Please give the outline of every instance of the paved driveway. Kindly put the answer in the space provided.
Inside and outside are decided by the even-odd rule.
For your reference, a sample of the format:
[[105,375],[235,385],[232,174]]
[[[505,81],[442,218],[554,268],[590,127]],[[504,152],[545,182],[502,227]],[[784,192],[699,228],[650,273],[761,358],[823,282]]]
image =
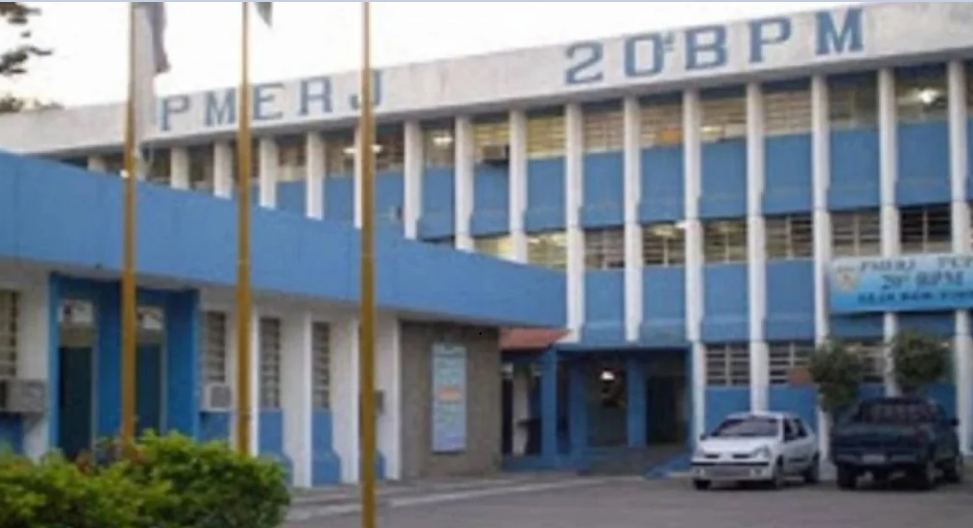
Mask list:
[[[593,528],[830,528],[970,528],[973,524],[973,485],[943,487],[931,493],[894,490],[867,490],[841,493],[828,483],[813,487],[795,486],[783,491],[716,491],[701,493],[693,491],[686,481],[645,482],[627,479],[555,490],[516,493],[391,508],[382,512],[380,528]],[[292,524],[289,528],[358,528],[360,521],[356,515],[343,515]]]

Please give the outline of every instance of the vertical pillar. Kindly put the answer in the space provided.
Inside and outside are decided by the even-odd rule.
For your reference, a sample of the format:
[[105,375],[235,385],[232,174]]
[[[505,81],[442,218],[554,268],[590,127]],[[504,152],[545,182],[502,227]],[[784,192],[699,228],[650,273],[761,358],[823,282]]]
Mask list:
[[416,239],[418,235],[419,220],[422,214],[422,187],[424,171],[424,153],[423,134],[421,123],[417,121],[409,121],[405,123],[404,134],[405,163],[404,172],[404,205],[403,216],[405,237],[409,239]]
[[458,116],[455,121],[456,134],[455,153],[454,189],[455,201],[455,234],[456,246],[458,250],[470,252],[475,250],[470,228],[473,211],[474,161],[474,155],[473,151],[474,143],[472,119],[467,116]]
[[[970,207],[967,201],[968,155],[968,125],[966,68],[962,61],[952,61],[948,68],[949,129],[952,200],[952,220],[953,252],[957,254],[969,254],[971,250]],[[958,434],[963,453],[969,457],[973,448],[973,339],[971,335],[970,311],[961,310],[956,313],[956,327],[954,341],[954,363],[958,418],[960,423]]]
[[647,419],[647,381],[645,365],[640,359],[630,358],[626,363],[627,404],[628,424],[628,447],[633,448],[646,448],[648,436]]
[[750,339],[751,408],[754,412],[768,410],[769,370],[768,346],[765,338],[764,325],[766,318],[766,269],[767,261],[765,239],[765,223],[762,211],[762,202],[765,184],[764,102],[760,83],[749,83],[746,90],[747,107],[747,173],[748,271]]
[[[831,139],[829,102],[827,78],[821,75],[813,77],[811,87],[812,109],[812,177],[813,199],[813,218],[815,293],[815,340],[818,345],[824,344],[830,334],[827,282],[828,266],[832,257],[832,243],[830,215],[828,208],[828,191],[830,183],[830,143]],[[818,408],[819,451],[822,455],[822,460],[826,460],[829,448],[830,424],[827,417]]]
[[305,138],[306,160],[306,214],[310,219],[324,219],[324,181],[327,165],[325,144],[323,138],[319,133],[313,131],[307,133]]
[[[899,226],[900,218],[896,200],[896,188],[898,177],[897,144],[897,115],[894,70],[884,67],[878,73],[878,87],[880,162],[881,239],[882,255],[885,259],[900,255]],[[886,347],[884,360],[886,365],[885,384],[886,393],[892,395],[899,393],[892,374],[893,362],[889,347]],[[898,319],[895,313],[886,313],[884,319],[884,336],[887,342],[894,338],[898,332]]]
[[630,97],[624,100],[623,110],[624,182],[625,209],[624,213],[625,261],[625,329],[627,342],[639,342],[643,313],[644,286],[643,277],[643,241],[639,210],[642,196],[641,173],[641,106],[638,98]]
[[188,190],[190,187],[190,163],[189,150],[184,147],[173,147],[171,150],[171,184],[173,188],[181,190]]
[[552,466],[556,464],[559,456],[558,441],[559,416],[558,403],[558,368],[559,358],[556,350],[551,349],[546,352],[541,360],[541,454],[543,459],[547,464]]
[[[354,152],[355,168],[353,177],[354,181],[354,190],[353,194],[354,204],[354,224],[357,229],[361,229],[363,224],[363,213],[361,205],[363,174],[362,156],[363,156],[361,137],[361,128],[356,126],[354,134],[354,144],[353,148]],[[368,145],[367,148],[374,149],[374,145]]]
[[251,443],[251,456],[258,456],[262,453],[261,436],[261,413],[262,409],[260,393],[262,389],[261,376],[263,355],[261,351],[262,343],[260,332],[260,321],[262,316],[260,310],[255,306],[253,310],[251,326],[251,370],[250,374],[251,394],[251,408],[252,414],[250,427]]
[[584,456],[588,446],[589,423],[588,418],[588,397],[590,374],[589,364],[578,361],[569,364],[569,422],[568,427],[570,438],[571,456],[577,464]]
[[530,418],[530,394],[532,377],[530,369],[514,363],[514,368],[512,384],[512,394],[513,408],[511,429],[513,433],[512,452],[513,456],[522,456],[526,454],[528,439],[528,431],[525,425]]
[[528,259],[528,247],[525,222],[528,203],[528,161],[527,118],[525,112],[518,110],[510,112],[509,119],[510,132],[509,193],[510,234],[512,249],[512,259],[517,262],[526,263]]
[[704,272],[702,228],[699,216],[699,200],[701,193],[701,148],[700,133],[702,116],[699,91],[695,90],[686,90],[683,95],[683,110],[685,205],[686,273],[686,309],[687,339],[691,347],[693,406],[692,437],[694,441],[705,431],[706,401],[706,353],[702,338]]
[[313,370],[312,347],[313,320],[309,312],[297,312],[283,319],[281,361],[282,380],[281,387],[281,402],[284,425],[284,453],[293,462],[293,485],[297,488],[308,488],[312,486],[313,439],[312,432],[313,401],[312,390],[312,374]]
[[334,416],[334,448],[341,461],[341,483],[352,484],[359,482],[359,435],[360,431],[359,412],[359,401],[358,320],[353,318],[344,318],[332,323],[332,387],[333,400],[332,405]]
[[[24,288],[19,290],[20,302],[19,322],[17,326],[19,347],[18,352],[18,370],[25,378],[48,380],[53,383],[57,380],[56,361],[49,352],[52,346],[51,340],[53,333],[58,329],[50,326],[58,324],[58,303],[52,298],[51,290],[56,288],[45,273],[38,276],[32,276],[30,282]],[[39,460],[50,451],[56,441],[57,419],[57,410],[23,421],[23,453],[32,459]]]
[[280,170],[279,161],[278,146],[276,140],[272,137],[260,139],[258,149],[259,147],[259,205],[264,208],[273,209],[277,208],[277,189],[278,175]]
[[377,424],[378,440],[378,450],[383,455],[385,463],[385,477],[390,480],[398,480],[402,478],[401,463],[402,444],[401,401],[402,365],[400,321],[393,315],[384,315],[379,318],[377,359],[378,370],[376,377],[377,390],[382,392],[384,405]]
[[191,438],[198,438],[200,431],[200,394],[198,390],[186,390],[186,387],[198,388],[200,380],[200,350],[201,346],[200,331],[201,320],[200,301],[198,290],[187,290],[168,293],[165,304],[165,335],[164,362],[165,429],[170,432],[178,432]]
[[565,205],[567,252],[567,296],[568,306],[567,311],[568,327],[572,334],[571,340],[578,341],[585,318],[585,294],[584,235],[580,214],[583,203],[583,113],[580,104],[568,104],[565,110],[565,135],[566,139],[565,160]]
[[233,170],[233,150],[228,142],[222,141],[214,144],[214,173],[213,191],[215,196],[222,198],[228,199],[232,198],[234,187],[234,183],[237,177]]

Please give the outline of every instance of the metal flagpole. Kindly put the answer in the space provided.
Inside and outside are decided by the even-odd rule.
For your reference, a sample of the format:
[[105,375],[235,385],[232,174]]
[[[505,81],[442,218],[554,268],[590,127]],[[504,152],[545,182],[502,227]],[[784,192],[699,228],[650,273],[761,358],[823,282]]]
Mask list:
[[237,324],[238,334],[237,381],[238,393],[237,440],[239,451],[245,455],[251,452],[252,393],[251,382],[251,322],[250,255],[250,176],[252,171],[250,113],[249,48],[249,2],[242,2],[241,77],[239,92],[237,151],[238,157],[238,257],[237,296],[236,300],[238,320]]
[[124,183],[122,300],[122,436],[124,440],[130,441],[135,439],[136,375],[136,304],[137,300],[135,270],[136,220],[137,150],[136,139],[136,71],[137,61],[136,54],[137,10],[135,2],[129,2],[129,80],[125,122]]
[[376,436],[374,374],[376,300],[375,292],[374,227],[374,125],[372,105],[372,78],[370,48],[370,3],[364,1],[362,11],[363,50],[361,75],[360,120],[360,143],[357,150],[361,160],[361,197],[362,223],[361,246],[361,287],[360,384],[360,414],[361,430],[360,443],[362,528],[377,528],[376,495]]

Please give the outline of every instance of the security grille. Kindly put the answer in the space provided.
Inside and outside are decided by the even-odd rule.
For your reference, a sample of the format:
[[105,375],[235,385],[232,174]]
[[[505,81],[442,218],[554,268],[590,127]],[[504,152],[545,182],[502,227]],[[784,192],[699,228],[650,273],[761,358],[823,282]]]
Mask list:
[[450,168],[455,166],[455,141],[454,132],[452,124],[440,124],[442,125],[428,126],[422,130],[423,140],[423,150],[424,166],[426,169],[435,168]]
[[[259,147],[259,140],[254,139],[251,145],[251,175],[250,180],[255,186],[259,181],[259,170],[261,163],[261,153]],[[239,155],[237,151],[237,145],[234,140],[230,145],[232,165],[232,173],[234,182],[237,181],[239,172]]]
[[261,409],[272,410],[280,409],[281,356],[281,320],[273,318],[261,318],[259,324],[260,346],[260,399]]
[[790,342],[786,343],[769,343],[769,381],[771,385],[784,385],[789,384],[791,374],[793,370],[807,367],[811,356],[815,350],[814,342]]
[[315,322],[312,327],[312,378],[313,406],[317,409],[330,409],[331,374],[330,325],[322,322]]
[[566,251],[567,242],[565,233],[561,232],[554,232],[532,235],[528,239],[528,263],[532,265],[554,269],[565,269],[567,256]]
[[403,171],[405,160],[404,131],[400,128],[395,132],[382,133],[378,135],[376,140],[375,167],[375,171]]
[[722,386],[726,387],[737,386],[750,386],[750,354],[747,345],[741,344],[709,345],[706,350],[707,366],[707,384],[711,386]]
[[858,355],[864,364],[865,373],[864,378],[865,383],[883,383],[885,378],[886,365],[885,354],[886,346],[880,339],[873,339],[872,340],[850,341],[846,343],[848,350]]
[[202,330],[203,342],[203,362],[202,367],[203,371],[202,380],[204,384],[227,384],[227,317],[225,313],[219,312],[204,312],[203,317],[203,326]]
[[771,260],[783,260],[811,258],[813,254],[813,223],[810,215],[789,215],[776,217],[767,217],[765,221],[765,227],[767,258]]
[[812,120],[811,96],[809,87],[797,90],[776,91],[764,93],[765,132],[766,136],[774,136],[807,133],[811,130]]
[[4,290],[0,290],[0,379],[6,378],[10,379],[18,377],[18,326],[20,311],[18,292]]
[[710,221],[703,224],[704,247],[704,256],[706,264],[719,264],[744,262],[748,259],[747,236],[747,224],[745,220],[725,220],[721,221]]
[[307,161],[306,150],[307,145],[306,140],[303,136],[295,135],[277,137],[279,174],[278,177],[280,181],[299,181],[303,179],[305,175]]
[[554,158],[564,156],[566,145],[565,116],[561,115],[542,115],[530,116],[527,121],[527,153],[529,159],[539,159]]
[[171,179],[171,151],[167,149],[152,148],[147,151],[147,161],[148,167],[146,177],[147,181],[155,184],[169,186]]
[[877,76],[873,75],[863,76],[853,82],[832,83],[829,87],[829,109],[830,125],[833,130],[865,128],[873,128],[877,126],[878,110]]
[[355,154],[356,148],[355,142],[353,134],[334,134],[327,137],[325,141],[326,162],[327,168],[327,178],[353,178],[356,171],[356,158]]
[[623,113],[621,109],[599,109],[587,111],[584,115],[584,153],[594,153],[618,151],[623,150]]
[[660,267],[681,266],[685,264],[685,230],[674,224],[656,224],[643,227],[642,235],[643,239],[643,261],[645,267]]
[[864,209],[860,210],[833,213],[831,219],[833,257],[855,257],[876,256],[881,254],[881,224],[880,211],[876,209]]
[[640,124],[640,143],[643,148],[670,146],[681,146],[683,142],[683,108],[681,102],[677,101],[664,103],[657,101],[644,103],[641,107]]
[[215,179],[215,162],[214,149],[212,145],[205,146],[193,146],[188,149],[189,163],[189,175],[191,188],[195,190],[207,190],[213,188]]
[[951,234],[951,210],[949,205],[937,205],[933,206],[909,207],[900,209],[900,233],[901,251],[907,254],[945,252],[950,251],[952,245]]
[[105,172],[112,175],[119,175],[123,172],[125,167],[123,154],[119,153],[103,155],[102,157],[105,168]]
[[625,265],[625,234],[624,229],[601,229],[597,230],[590,230],[585,232],[585,261],[587,270],[601,270],[624,269]]
[[934,70],[923,71],[920,75],[916,71],[902,70],[897,71],[895,82],[897,120],[902,123],[915,123],[946,120],[948,111],[948,88],[945,68],[938,68]]
[[701,102],[702,119],[701,142],[706,143],[718,142],[725,140],[746,137],[746,101],[741,95],[731,97],[719,97],[703,98]]

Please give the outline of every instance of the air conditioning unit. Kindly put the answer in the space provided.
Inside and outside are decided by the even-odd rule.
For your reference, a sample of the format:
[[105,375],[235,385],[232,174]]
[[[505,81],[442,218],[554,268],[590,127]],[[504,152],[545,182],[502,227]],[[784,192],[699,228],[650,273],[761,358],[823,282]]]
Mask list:
[[203,393],[202,412],[229,412],[233,410],[233,393],[232,389],[228,384],[210,383],[205,385]]
[[0,414],[31,415],[41,415],[46,413],[48,408],[48,385],[46,381],[40,380],[10,379],[0,378]]
[[492,165],[504,165],[509,163],[510,155],[509,145],[488,145],[481,148],[480,157],[485,164]]

